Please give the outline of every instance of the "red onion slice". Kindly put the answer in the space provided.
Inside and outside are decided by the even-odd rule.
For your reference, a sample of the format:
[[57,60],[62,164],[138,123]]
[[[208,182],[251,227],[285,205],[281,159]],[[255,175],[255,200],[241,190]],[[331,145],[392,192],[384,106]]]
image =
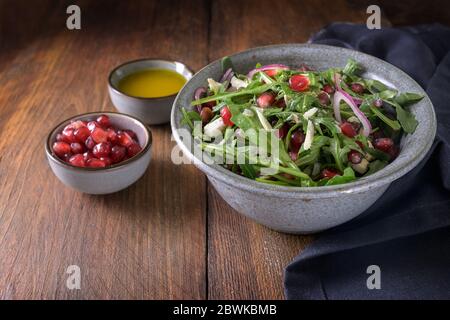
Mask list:
[[219,81],[221,83],[222,83],[226,81],[230,81],[233,76],[234,76],[234,72],[233,72],[232,68],[228,68],[223,75]]
[[196,89],[194,93],[194,99],[197,100],[198,100],[206,96],[207,94],[207,89],[204,87],[200,87]]
[[250,71],[247,75],[247,77],[249,77],[251,79],[255,73],[262,71],[278,69],[279,70],[289,70],[289,67],[285,65],[281,64],[269,64],[271,65],[266,65],[259,68],[256,68]]
[[363,126],[363,135],[367,137],[371,134],[372,128],[370,122],[364,114],[358,107],[351,96],[343,90],[340,90],[335,92],[333,99],[333,107],[336,120],[340,123],[342,122],[340,111],[340,101],[342,100],[350,106],[352,110],[359,120]]
[[[346,93],[341,87],[340,82],[341,82],[341,78],[339,74],[337,73],[335,73],[334,76],[334,82],[336,90],[337,91],[345,92]],[[353,100],[357,105],[361,105],[363,101],[362,99],[354,97],[351,97]]]
[[[199,87],[195,90],[194,95],[194,100],[198,100],[202,98],[207,96],[207,89],[204,87]],[[202,108],[202,105],[197,105],[196,107],[198,112],[201,112]]]

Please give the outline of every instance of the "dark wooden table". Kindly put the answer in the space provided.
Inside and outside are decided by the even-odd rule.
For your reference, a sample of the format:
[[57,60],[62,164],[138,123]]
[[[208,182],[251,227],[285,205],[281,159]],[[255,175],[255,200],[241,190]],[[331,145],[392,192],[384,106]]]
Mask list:
[[[169,161],[173,144],[169,125],[152,127],[154,138],[153,160],[146,174],[134,185],[123,191],[108,196],[93,196],[82,194],[65,187],[51,173],[44,154],[44,140],[52,126],[70,116],[89,111],[113,110],[106,88],[106,77],[112,68],[124,61],[145,57],[160,57],[181,60],[195,70],[220,57],[255,46],[279,43],[304,42],[315,32],[332,21],[366,22],[367,1],[294,1],[231,0],[203,1],[57,1],[44,0],[33,2],[12,0],[0,2],[0,298],[7,299],[207,299],[283,299],[283,269],[313,238],[309,236],[295,236],[276,233],[243,217],[229,207],[208,183],[204,175],[193,166],[175,166]],[[422,1],[416,1],[417,7],[383,7],[383,25],[425,22],[430,18],[449,19],[440,11],[421,7]],[[82,10],[82,30],[70,31],[65,28],[67,5],[77,3]],[[69,290],[66,285],[69,265],[79,265],[81,272],[81,290]],[[405,14],[415,9],[419,19],[412,20]]]

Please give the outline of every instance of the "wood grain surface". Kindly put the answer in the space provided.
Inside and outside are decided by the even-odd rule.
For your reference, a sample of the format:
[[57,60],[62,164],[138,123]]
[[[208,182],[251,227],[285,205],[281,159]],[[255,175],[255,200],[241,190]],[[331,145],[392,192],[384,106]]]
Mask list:
[[[71,116],[88,111],[114,110],[106,91],[106,79],[111,68],[125,61],[145,57],[158,57],[180,60],[195,70],[222,56],[259,45],[305,41],[322,27],[334,21],[365,22],[367,4],[341,0],[330,1],[269,1],[255,0],[227,1],[128,1],[110,0],[60,1],[42,0],[38,2],[8,0],[0,2],[0,299],[283,299],[283,268],[314,239],[310,236],[295,236],[276,233],[241,216],[227,205],[207,182],[205,176],[191,165],[175,166],[170,160],[173,143],[169,125],[152,127],[154,141],[152,162],[146,174],[134,185],[123,191],[105,196],[91,196],[79,193],[63,186],[50,171],[44,153],[44,140],[52,126]],[[82,30],[69,32],[65,26],[67,5],[75,3],[82,9]],[[71,265],[79,265],[81,272],[81,290],[68,290],[66,268]],[[406,24],[408,13],[420,15],[405,5],[400,15],[383,16],[383,24]],[[421,22],[431,22],[434,16],[421,13]],[[441,22],[449,22],[448,16],[436,13]]]

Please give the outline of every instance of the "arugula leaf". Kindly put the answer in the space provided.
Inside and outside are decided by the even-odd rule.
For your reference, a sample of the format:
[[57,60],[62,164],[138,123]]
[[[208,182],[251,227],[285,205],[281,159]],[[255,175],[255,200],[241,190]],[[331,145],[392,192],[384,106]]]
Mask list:
[[403,93],[395,97],[394,101],[398,104],[402,106],[407,106],[417,102],[421,100],[424,96],[420,94],[414,93]]
[[247,178],[254,179],[257,177],[257,173],[254,166],[250,164],[240,164],[239,167],[241,168],[242,172]]
[[197,112],[193,111],[191,111],[187,112],[185,108],[183,108],[181,109],[183,116],[183,120],[182,118],[181,124],[187,124],[191,129],[192,131],[194,128],[193,121],[201,121],[201,117],[200,116]]
[[312,108],[313,104],[317,101],[317,98],[309,94],[299,94],[297,98],[293,99],[291,105],[290,103],[290,108],[294,108],[295,111],[302,113]]
[[347,183],[355,180],[356,178],[354,171],[351,167],[348,167],[344,169],[343,175],[337,175],[327,181],[325,185],[327,186],[341,184]]
[[314,121],[315,121],[316,124],[320,124],[326,127],[330,132],[333,136],[336,136],[338,132],[338,127],[337,129],[336,121],[331,117],[316,117]]
[[418,122],[415,117],[411,112],[407,111],[400,106],[400,105],[396,104],[395,107],[397,115],[397,118],[401,125],[403,129],[406,133],[413,133],[418,125]]
[[382,169],[386,166],[387,166],[388,163],[389,162],[380,160],[376,160],[369,163],[369,169],[365,174],[364,176],[370,175]]
[[387,153],[381,151],[374,148],[366,147],[365,146],[364,151],[375,158],[380,160],[383,161],[389,161],[390,157]]
[[352,59],[348,59],[347,63],[342,72],[346,75],[351,76],[356,74],[360,68],[359,64],[354,60]]
[[371,105],[370,109],[373,113],[374,114],[381,120],[394,130],[396,130],[396,131],[401,129],[401,126],[399,122],[395,120],[393,120],[384,115],[382,112],[375,107]]
[[230,69],[234,70],[233,65],[231,60],[228,56],[224,56],[221,61],[221,65],[222,73],[223,73],[229,69],[232,68]]
[[322,147],[329,145],[330,141],[330,138],[323,136],[315,135],[313,139],[313,142],[310,149],[305,151],[301,151],[298,158],[295,162],[299,167],[303,167],[306,166],[311,165],[318,161]]
[[248,88],[242,90],[231,92],[226,92],[217,94],[210,96],[197,100],[191,102],[191,106],[202,104],[206,102],[215,101],[221,99],[225,99],[239,96],[244,95],[256,95],[261,93],[267,91],[273,87],[273,84],[264,84],[266,85],[261,85],[257,87],[248,89]]
[[329,147],[325,147],[332,155],[335,161],[337,169],[342,172],[343,170],[344,172],[344,165],[343,163],[346,155],[350,150],[351,149],[347,146],[341,147],[340,142],[338,137],[337,137],[330,139],[330,143]]
[[378,94],[380,98],[384,100],[391,99],[392,99],[397,95],[398,91],[390,89],[382,91]]
[[364,81],[366,86],[371,93],[377,93],[392,89],[380,81],[372,79],[365,79]]

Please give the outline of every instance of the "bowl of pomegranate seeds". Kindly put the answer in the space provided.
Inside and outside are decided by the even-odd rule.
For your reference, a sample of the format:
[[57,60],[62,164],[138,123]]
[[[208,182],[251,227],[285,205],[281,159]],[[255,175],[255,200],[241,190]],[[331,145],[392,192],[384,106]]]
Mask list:
[[56,176],[66,185],[82,192],[90,194],[107,194],[121,190],[129,186],[139,179],[145,172],[150,162],[152,138],[150,129],[139,120],[131,116],[112,112],[94,112],[76,116],[64,121],[55,127],[49,134],[45,145],[46,153],[50,166]]

